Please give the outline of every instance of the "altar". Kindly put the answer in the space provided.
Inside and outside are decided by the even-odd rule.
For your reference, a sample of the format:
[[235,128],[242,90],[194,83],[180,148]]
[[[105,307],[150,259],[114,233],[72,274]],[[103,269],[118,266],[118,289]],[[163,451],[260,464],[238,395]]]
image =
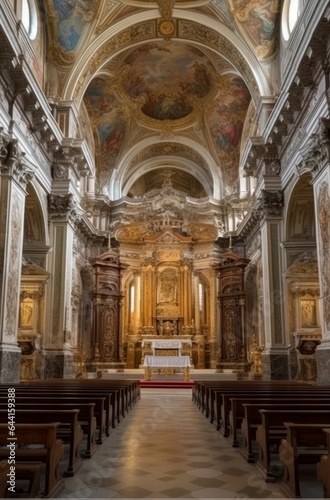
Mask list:
[[160,356],[173,356],[190,355],[190,352],[192,344],[190,339],[180,340],[182,339],[144,339],[142,342],[142,349],[145,350],[145,355]]
[[153,370],[159,370],[168,369],[172,373],[178,370],[183,370],[184,378],[185,382],[190,380],[190,356],[158,356],[146,355],[144,361],[145,376],[145,380],[151,380]]

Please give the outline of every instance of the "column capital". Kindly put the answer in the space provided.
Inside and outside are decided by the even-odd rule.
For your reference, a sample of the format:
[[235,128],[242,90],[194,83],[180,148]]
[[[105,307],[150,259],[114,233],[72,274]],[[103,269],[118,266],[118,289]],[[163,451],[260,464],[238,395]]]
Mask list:
[[28,168],[24,159],[25,153],[21,151],[18,145],[18,141],[15,139],[10,139],[0,128],[0,171],[1,175],[5,175],[10,177],[25,191],[27,183],[31,181],[34,175],[34,172]]
[[311,173],[314,179],[318,174],[330,161],[330,119],[320,118],[319,125],[315,133],[311,135],[310,142],[310,146],[307,152],[303,156],[302,160],[296,167],[299,175],[307,171]]
[[263,157],[264,170],[263,173],[265,175],[279,175],[281,171],[281,164],[280,160],[276,157]]
[[258,206],[255,210],[258,212],[260,219],[272,218],[274,217],[278,218],[282,216],[282,212],[284,203],[284,199],[283,192],[280,190],[274,191],[262,190],[262,196],[258,200]]
[[81,214],[79,209],[71,193],[63,195],[59,195],[49,194],[48,198],[48,202],[49,214],[51,220],[56,221],[70,221],[74,222],[80,218]]

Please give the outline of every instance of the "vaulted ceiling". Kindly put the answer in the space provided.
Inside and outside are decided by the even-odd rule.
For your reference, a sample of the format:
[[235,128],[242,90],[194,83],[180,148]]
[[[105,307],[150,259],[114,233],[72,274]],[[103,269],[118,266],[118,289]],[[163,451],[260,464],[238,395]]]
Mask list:
[[48,38],[48,92],[67,101],[75,101],[83,128],[82,132],[95,156],[97,190],[115,199],[125,196],[141,196],[169,181],[179,190],[197,198],[208,196],[219,198],[239,194],[240,158],[248,137],[256,133],[258,128],[256,110],[260,99],[274,94],[274,68],[276,59],[280,5],[280,0],[192,0],[188,1],[160,0],[47,0]]

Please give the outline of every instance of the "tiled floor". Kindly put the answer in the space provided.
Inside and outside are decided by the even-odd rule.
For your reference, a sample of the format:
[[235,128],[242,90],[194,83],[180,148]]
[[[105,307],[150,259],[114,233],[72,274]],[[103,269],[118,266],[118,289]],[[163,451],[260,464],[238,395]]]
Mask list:
[[191,389],[143,389],[141,399],[134,408],[116,428],[91,459],[86,460],[74,478],[65,478],[66,488],[60,498],[202,498],[280,498],[279,484],[266,484],[260,477],[253,464],[248,464],[241,456],[238,449],[233,449],[200,412],[191,400]]

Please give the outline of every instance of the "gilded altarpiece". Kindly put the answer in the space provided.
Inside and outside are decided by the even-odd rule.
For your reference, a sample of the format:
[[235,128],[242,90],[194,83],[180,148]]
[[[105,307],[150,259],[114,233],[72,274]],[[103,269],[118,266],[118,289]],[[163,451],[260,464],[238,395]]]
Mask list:
[[244,277],[245,269],[250,261],[230,252],[222,255],[222,262],[218,265],[214,267],[218,273],[219,285],[219,292],[218,296],[220,308],[220,316],[221,320],[220,329],[220,358],[217,367],[217,371],[232,370],[239,372],[247,372],[249,365],[247,358],[247,336],[245,331],[246,319],[246,294],[244,286]]
[[[121,229],[117,234],[123,259],[127,256],[128,268],[123,277],[124,306],[122,311],[123,335],[127,364],[127,368],[136,368],[142,365],[144,356],[148,354],[148,341],[155,339],[177,339],[190,345],[183,353],[191,357],[192,365],[198,368],[206,368],[206,351],[208,358],[208,363],[215,362],[215,355],[211,361],[210,346],[214,345],[215,309],[212,305],[211,297],[215,298],[216,282],[215,273],[206,273],[204,269],[196,270],[198,263],[194,259],[194,239],[190,236],[184,235],[168,226],[153,234],[141,235],[137,243],[132,239],[132,226]],[[140,258],[132,259],[136,254]],[[212,355],[217,351],[213,348]]]
[[93,371],[104,370],[112,368],[120,368],[120,313],[122,295],[120,289],[120,284],[121,272],[124,266],[120,263],[118,255],[112,251],[108,251],[91,262],[94,272],[94,291],[92,292],[93,312],[93,331],[90,348],[91,354],[91,360],[87,362],[87,366],[88,370]]

